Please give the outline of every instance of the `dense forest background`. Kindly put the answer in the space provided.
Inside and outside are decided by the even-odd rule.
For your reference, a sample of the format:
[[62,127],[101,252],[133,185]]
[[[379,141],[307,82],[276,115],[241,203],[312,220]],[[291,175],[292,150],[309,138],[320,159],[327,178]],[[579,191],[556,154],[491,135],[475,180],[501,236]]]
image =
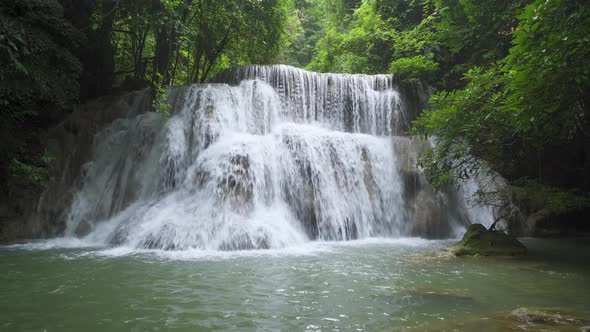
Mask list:
[[378,74],[388,72],[407,84],[429,84],[436,91],[420,118],[414,123],[413,134],[431,138],[438,144],[421,158],[421,163],[435,186],[443,186],[457,179],[474,177],[493,168],[521,190],[480,198],[493,203],[521,193],[531,211],[543,208],[549,214],[557,215],[584,209],[590,204],[590,61],[590,5],[583,0],[173,0],[17,0],[0,2],[0,185],[4,199],[26,188],[41,188],[47,176],[52,157],[46,153],[40,138],[43,131],[59,122],[79,104],[98,97],[144,88],[152,88],[155,108],[164,112],[163,87],[205,82],[223,69],[238,65],[283,63],[319,72]]

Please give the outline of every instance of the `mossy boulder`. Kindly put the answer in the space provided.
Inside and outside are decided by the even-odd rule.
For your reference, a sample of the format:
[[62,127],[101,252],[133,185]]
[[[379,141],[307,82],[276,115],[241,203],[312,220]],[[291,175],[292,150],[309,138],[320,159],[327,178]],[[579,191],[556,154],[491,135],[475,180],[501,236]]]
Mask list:
[[451,248],[452,253],[458,256],[473,255],[492,256],[516,256],[525,255],[527,251],[526,247],[515,238],[500,231],[493,231],[487,230],[482,224],[473,224],[468,227],[467,231],[461,241],[460,241]]

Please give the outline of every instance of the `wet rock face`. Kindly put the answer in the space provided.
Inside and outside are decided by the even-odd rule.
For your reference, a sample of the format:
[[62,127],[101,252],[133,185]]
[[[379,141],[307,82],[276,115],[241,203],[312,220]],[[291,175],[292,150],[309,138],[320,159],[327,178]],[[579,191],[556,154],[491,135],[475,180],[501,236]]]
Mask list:
[[516,256],[525,255],[527,251],[526,247],[515,238],[500,231],[490,231],[480,224],[474,224],[469,226],[462,240],[453,246],[450,250],[457,256],[472,256],[476,255],[489,256]]
[[219,250],[224,251],[248,250],[270,249],[270,239],[264,234],[257,234],[260,236],[253,237],[246,234],[243,234],[234,238],[229,241],[225,241],[220,245]]
[[458,192],[453,188],[440,188],[443,190],[437,190],[430,184],[423,171],[418,166],[419,156],[431,147],[428,142],[418,138],[396,137],[394,141],[395,150],[399,161],[400,173],[403,183],[403,191],[405,207],[408,218],[412,223],[408,224],[407,233],[413,236],[419,236],[432,239],[437,238],[447,238],[453,235],[453,226],[462,226],[467,227],[470,223],[464,208],[456,208],[462,205],[458,201]]
[[235,207],[248,210],[252,208],[253,204],[254,186],[254,179],[250,169],[250,160],[248,155],[234,155],[229,158],[230,165],[228,170],[218,180],[218,185],[224,194],[226,200]]
[[170,225],[164,225],[159,232],[151,234],[145,238],[142,244],[142,247],[148,249],[174,250],[182,250],[187,248],[178,248],[174,240],[176,233],[176,228]]

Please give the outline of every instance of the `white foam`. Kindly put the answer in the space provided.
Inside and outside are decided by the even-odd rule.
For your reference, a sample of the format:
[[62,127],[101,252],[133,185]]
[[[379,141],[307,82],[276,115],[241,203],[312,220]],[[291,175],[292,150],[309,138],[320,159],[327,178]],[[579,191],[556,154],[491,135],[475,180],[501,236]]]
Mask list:
[[414,248],[429,248],[441,246],[445,242],[436,240],[429,240],[418,238],[372,238],[350,241],[316,241],[278,249],[268,249],[227,251],[192,249],[174,251],[155,249],[143,249],[130,246],[120,246],[107,248],[99,246],[88,246],[88,242],[84,240],[67,238],[63,238],[10,246],[4,248],[11,249],[38,251],[45,251],[65,249],[81,249],[73,251],[67,251],[61,254],[62,258],[72,260],[83,258],[102,258],[107,259],[129,257],[141,257],[147,259],[146,263],[152,260],[181,261],[218,261],[245,258],[268,257],[297,257],[341,254],[345,248],[365,248],[388,247],[401,248],[405,247]]
[[38,251],[57,249],[65,249],[88,248],[97,248],[104,247],[104,243],[96,243],[90,242],[86,240],[73,237],[62,237],[64,238],[59,238],[44,240],[39,240],[32,242],[27,243],[4,246],[4,248],[11,249]]

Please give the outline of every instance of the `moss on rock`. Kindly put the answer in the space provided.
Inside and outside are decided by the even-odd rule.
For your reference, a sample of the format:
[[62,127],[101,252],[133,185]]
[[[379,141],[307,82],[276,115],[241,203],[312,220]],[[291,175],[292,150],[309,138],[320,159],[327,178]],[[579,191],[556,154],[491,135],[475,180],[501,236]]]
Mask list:
[[451,248],[452,253],[458,256],[470,255],[497,256],[516,256],[525,255],[527,251],[526,247],[515,238],[500,231],[490,231],[480,224],[471,224],[468,228],[462,240],[460,241]]

